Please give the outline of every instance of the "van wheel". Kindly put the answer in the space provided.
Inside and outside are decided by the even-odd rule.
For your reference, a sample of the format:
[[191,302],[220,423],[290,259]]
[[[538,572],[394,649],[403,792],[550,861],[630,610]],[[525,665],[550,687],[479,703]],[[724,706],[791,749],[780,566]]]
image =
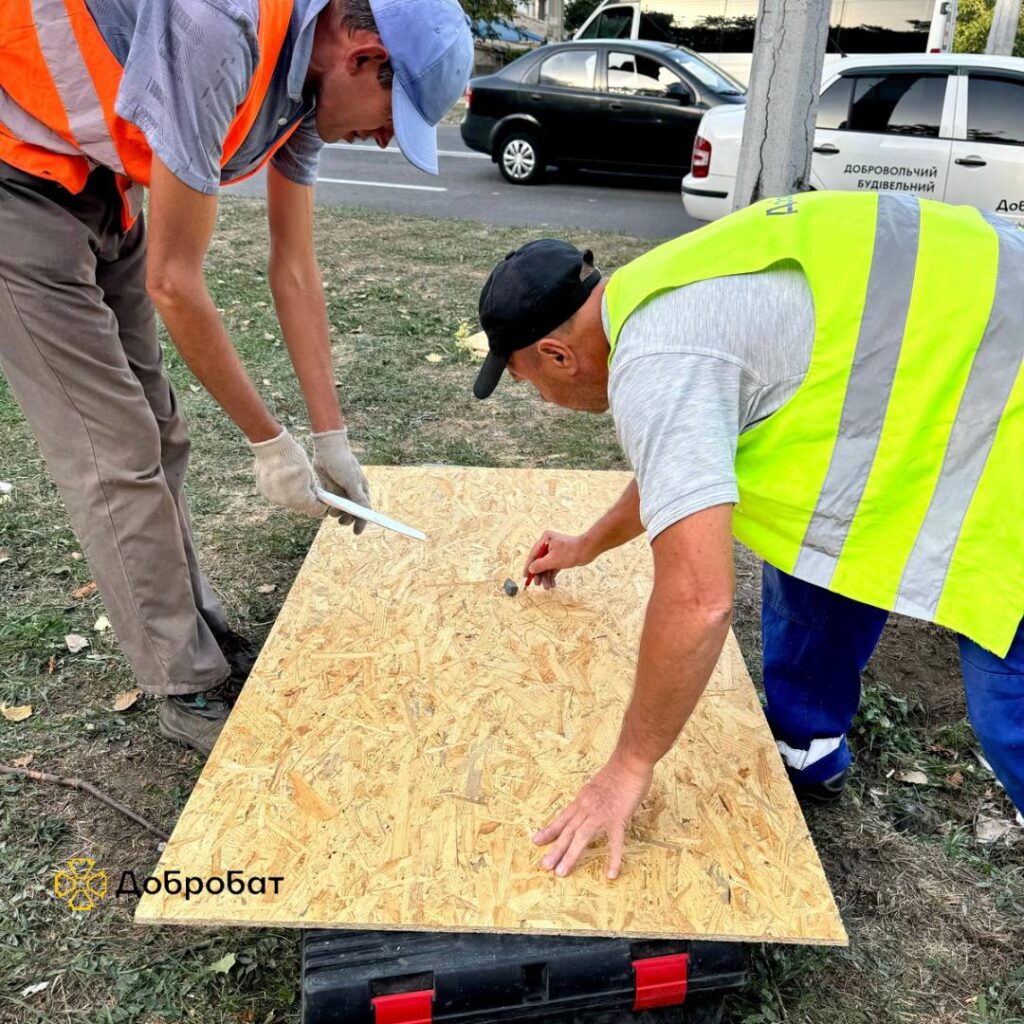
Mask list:
[[528,132],[514,132],[503,139],[499,145],[497,161],[500,172],[507,182],[518,185],[536,184],[543,176],[545,168],[545,156],[535,136]]

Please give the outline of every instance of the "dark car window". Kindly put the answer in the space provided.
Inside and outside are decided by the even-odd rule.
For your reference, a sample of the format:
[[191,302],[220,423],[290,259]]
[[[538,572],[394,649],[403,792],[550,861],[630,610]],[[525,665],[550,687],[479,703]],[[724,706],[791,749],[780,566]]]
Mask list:
[[579,38],[622,39],[631,38],[633,17],[633,9],[629,7],[612,7],[601,12],[581,34]]
[[607,75],[608,91],[615,93],[646,96],[666,96],[670,85],[682,83],[680,77],[659,62],[643,55],[610,51],[608,55]]
[[720,69],[702,59],[696,55],[681,49],[673,49],[666,54],[667,58],[698,80],[702,86],[706,87],[721,95],[742,95],[745,91],[743,86]]
[[924,137],[938,137],[948,75],[905,72],[858,77],[854,79],[853,96],[847,129],[852,131],[894,134]]
[[571,87],[583,89],[593,89],[597,57],[597,50],[571,49],[556,53],[544,60],[540,66],[538,80],[540,84]]
[[1024,80],[972,75],[969,80],[967,123],[967,139],[980,142],[1024,145]]
[[841,77],[826,90],[820,97],[816,126],[823,129],[846,129],[848,125],[849,110],[853,84],[854,79],[847,77]]

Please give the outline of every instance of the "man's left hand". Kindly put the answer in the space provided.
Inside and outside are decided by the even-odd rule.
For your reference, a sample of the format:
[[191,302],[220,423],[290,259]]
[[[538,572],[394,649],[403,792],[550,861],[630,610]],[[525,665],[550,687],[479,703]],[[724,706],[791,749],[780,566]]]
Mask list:
[[[313,434],[314,444],[313,468],[325,489],[366,507],[370,507],[369,489],[367,478],[349,447],[347,428]],[[341,513],[338,518],[342,526],[354,522],[353,532],[357,535],[365,529],[366,521]]]
[[539,845],[553,844],[542,860],[542,866],[560,876],[568,875],[591,840],[602,833],[607,836],[609,844],[608,879],[616,879],[622,863],[626,828],[633,813],[646,796],[652,783],[653,767],[639,762],[629,763],[614,753],[608,763],[581,789],[572,803],[548,825],[533,836],[533,841]]

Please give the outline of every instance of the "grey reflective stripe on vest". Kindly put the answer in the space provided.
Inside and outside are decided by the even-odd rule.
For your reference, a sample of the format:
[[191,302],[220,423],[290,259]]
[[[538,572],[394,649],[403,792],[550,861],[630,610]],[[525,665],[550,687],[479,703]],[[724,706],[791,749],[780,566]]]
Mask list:
[[101,102],[83,57],[62,0],[31,0],[40,48],[63,103],[71,132],[81,152],[96,162],[124,175],[124,169],[106,123]]
[[839,428],[830,464],[793,570],[795,577],[828,588],[865,488],[878,447],[900,353],[914,279],[919,241],[920,213],[916,198],[879,194],[873,253],[860,329],[844,399]]
[[39,146],[51,152],[74,156],[80,155],[79,150],[23,109],[0,87],[0,121],[14,137],[28,144]]
[[[962,524],[989,455],[995,435],[1024,359],[1024,326],[1021,322],[1022,297],[1024,293],[1024,233],[995,215],[987,214],[986,218],[996,231],[999,245],[996,287],[988,321],[972,363],[947,444],[939,478],[904,570],[894,608],[898,611],[933,621]],[[1007,510],[1007,515],[1018,515],[1020,510]]]

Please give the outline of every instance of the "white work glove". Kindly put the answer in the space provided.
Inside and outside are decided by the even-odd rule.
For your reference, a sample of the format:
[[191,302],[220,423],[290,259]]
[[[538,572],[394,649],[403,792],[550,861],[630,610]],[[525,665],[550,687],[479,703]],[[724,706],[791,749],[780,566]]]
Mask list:
[[[347,498],[365,507],[371,507],[370,502],[368,481],[359,464],[349,448],[347,428],[313,434],[314,444],[313,467],[323,487],[328,491]],[[337,515],[340,525],[354,523],[353,531],[357,536],[365,529],[366,521],[332,509],[330,514]]]
[[255,456],[255,475],[257,487],[261,495],[271,503],[319,518],[326,514],[328,508],[316,498],[314,490],[315,482],[313,470],[305,451],[284,427],[280,434],[271,440],[250,444]]

